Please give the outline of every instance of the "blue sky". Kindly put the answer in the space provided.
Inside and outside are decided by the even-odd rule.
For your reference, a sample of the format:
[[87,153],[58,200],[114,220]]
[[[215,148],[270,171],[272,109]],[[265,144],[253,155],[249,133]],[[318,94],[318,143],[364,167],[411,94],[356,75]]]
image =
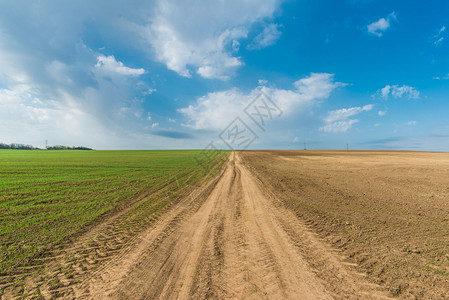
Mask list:
[[[318,0],[302,1],[180,1],[22,1],[0,1],[0,142],[30,144],[43,148],[47,139],[50,145],[82,145],[100,149],[155,149],[204,148],[211,142],[218,148],[228,148],[225,137],[238,116],[240,127],[255,135],[250,144],[230,145],[234,147],[291,149],[307,147],[344,149],[348,143],[351,149],[399,149],[449,151],[449,1]],[[245,110],[262,92],[276,108],[260,128]]]

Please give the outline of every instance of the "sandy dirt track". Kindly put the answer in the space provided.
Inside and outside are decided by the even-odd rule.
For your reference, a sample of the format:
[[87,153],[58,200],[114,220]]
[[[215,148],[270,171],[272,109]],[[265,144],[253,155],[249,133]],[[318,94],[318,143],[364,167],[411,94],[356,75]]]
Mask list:
[[141,242],[124,256],[116,258],[95,272],[89,280],[81,283],[75,291],[75,297],[86,299],[200,299],[208,298],[219,299],[315,299],[350,298],[377,299],[386,297],[380,287],[369,283],[364,275],[356,272],[354,266],[344,261],[340,254],[321,240],[291,211],[285,208],[273,194],[265,190],[262,185],[243,164],[237,153],[232,153],[221,174],[162,216],[156,225],[142,233]]

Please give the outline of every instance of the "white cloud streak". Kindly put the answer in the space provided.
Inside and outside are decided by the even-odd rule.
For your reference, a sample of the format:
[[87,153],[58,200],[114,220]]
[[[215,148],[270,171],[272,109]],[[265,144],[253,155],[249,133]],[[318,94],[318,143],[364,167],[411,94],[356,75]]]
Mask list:
[[98,56],[97,57],[97,62],[95,66],[97,68],[102,70],[107,73],[114,73],[126,76],[139,76],[145,73],[145,70],[141,68],[131,68],[124,66],[123,62],[117,61],[113,55],[109,56],[100,55]]
[[434,42],[435,45],[438,46],[443,42],[444,38],[445,37],[441,37],[439,38],[435,41]]
[[437,46],[438,46],[444,41],[445,37],[442,36],[444,33],[446,29],[446,26],[443,25],[438,31],[436,35],[433,36],[434,40],[434,45]]
[[270,24],[265,27],[261,33],[256,36],[252,42],[248,45],[248,49],[253,50],[259,50],[265,48],[274,44],[280,38],[281,34],[279,30],[280,25],[276,24]]

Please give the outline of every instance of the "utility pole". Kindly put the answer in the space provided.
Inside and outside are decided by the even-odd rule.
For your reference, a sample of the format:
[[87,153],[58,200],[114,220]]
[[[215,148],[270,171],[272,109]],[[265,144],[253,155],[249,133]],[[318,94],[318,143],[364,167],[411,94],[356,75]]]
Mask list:
[[349,150],[349,144],[346,144],[347,148],[346,146],[348,152]]
[[304,150],[308,149],[306,147],[306,143],[304,141]]
[[47,150],[48,146],[48,140],[45,140],[45,147]]

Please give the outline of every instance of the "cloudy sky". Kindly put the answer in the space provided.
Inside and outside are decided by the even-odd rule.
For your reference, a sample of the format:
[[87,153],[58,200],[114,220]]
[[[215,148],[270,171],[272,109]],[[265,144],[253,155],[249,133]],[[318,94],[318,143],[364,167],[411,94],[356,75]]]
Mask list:
[[376,149],[449,150],[449,2],[445,0],[423,1],[411,0],[308,0],[286,1],[227,0],[81,1],[38,0],[34,1],[0,1],[0,142],[29,144],[44,148],[46,139],[50,145],[88,146],[98,149],[119,149],[204,148],[212,141],[217,148],[229,148],[230,131],[250,133],[250,143],[243,139],[241,145],[250,148],[304,148],[329,148]]

